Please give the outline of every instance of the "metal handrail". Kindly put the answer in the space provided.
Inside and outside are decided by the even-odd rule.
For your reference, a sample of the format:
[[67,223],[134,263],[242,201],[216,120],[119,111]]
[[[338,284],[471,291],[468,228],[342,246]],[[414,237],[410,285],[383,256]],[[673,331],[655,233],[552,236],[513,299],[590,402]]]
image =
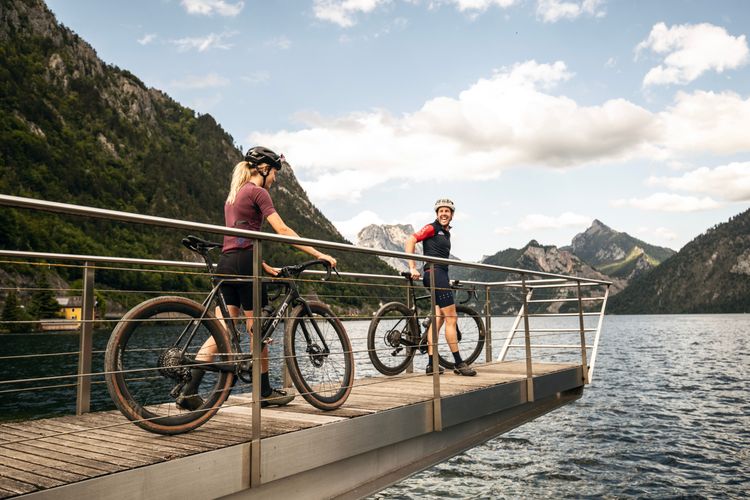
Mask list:
[[416,260],[437,264],[458,265],[475,269],[491,270],[517,274],[571,280],[583,283],[602,284],[611,284],[608,281],[521,269],[516,268],[438,258],[408,253],[377,249],[349,244],[297,237],[293,237],[269,233],[232,228],[224,226],[173,219],[64,203],[0,194],[0,205],[59,213],[150,225],[190,231],[202,231],[210,233],[243,237],[263,241],[271,241],[291,244],[317,246],[323,248],[357,252],[366,254]]

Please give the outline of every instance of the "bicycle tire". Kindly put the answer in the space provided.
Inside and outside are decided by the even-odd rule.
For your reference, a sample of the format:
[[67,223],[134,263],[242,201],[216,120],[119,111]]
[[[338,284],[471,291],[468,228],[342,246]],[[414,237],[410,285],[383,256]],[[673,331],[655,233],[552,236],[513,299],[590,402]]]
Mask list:
[[392,302],[384,305],[378,310],[369,324],[367,344],[369,357],[376,370],[385,375],[392,376],[397,375],[407,369],[415,354],[414,347],[402,343],[401,339],[406,335],[414,339],[419,339],[419,328],[413,311],[403,304],[398,302]]
[[[459,351],[462,355],[462,360],[468,364],[472,364],[478,358],[482,351],[485,343],[485,336],[486,332],[484,323],[481,316],[473,309],[467,306],[461,305],[456,305],[457,319],[457,333],[459,337]],[[438,343],[438,352],[440,365],[447,369],[453,369],[455,366],[455,362],[444,336]]]
[[179,355],[165,358],[182,330],[193,321],[202,317],[188,351],[194,357],[196,348],[210,337],[214,339],[220,353],[232,353],[230,338],[224,328],[201,304],[181,297],[163,296],[144,301],[136,306],[123,316],[111,334],[105,353],[105,378],[110,395],[116,406],[128,419],[145,430],[160,434],[178,434],[190,431],[206,423],[216,412],[229,395],[235,380],[234,373],[205,371],[197,393],[204,399],[203,404],[194,411],[181,410],[175,403],[175,398],[169,394],[181,381],[178,371],[182,369]]
[[[318,301],[308,301],[307,305],[313,317],[307,316],[307,310],[303,304],[294,308],[286,325],[284,344],[284,350],[289,373],[293,383],[302,397],[314,407],[325,411],[337,409],[346,401],[352,389],[355,368],[351,343],[344,327],[328,306]],[[320,345],[317,332],[309,321],[314,319],[327,344],[329,352],[325,353]],[[313,341],[311,354],[304,333],[309,333]]]

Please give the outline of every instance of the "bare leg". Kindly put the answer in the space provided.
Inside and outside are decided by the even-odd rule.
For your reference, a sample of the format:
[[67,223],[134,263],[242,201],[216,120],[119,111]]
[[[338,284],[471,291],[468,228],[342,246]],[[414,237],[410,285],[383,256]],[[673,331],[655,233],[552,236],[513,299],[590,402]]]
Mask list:
[[445,336],[451,352],[455,353],[459,351],[457,336],[457,314],[455,304],[442,308],[442,313],[446,323]]
[[[202,356],[207,356],[206,360],[210,360],[212,355],[216,353],[216,347],[212,337],[204,344],[200,350]],[[268,346],[264,345],[262,350],[261,367],[261,373],[267,373],[269,369]],[[244,312],[246,319],[247,331],[250,332],[250,342],[252,347],[253,337],[253,310]],[[228,305],[228,310],[232,318],[238,318],[240,314],[240,308]],[[223,319],[220,308],[216,307],[215,314],[218,319]],[[204,357],[199,358],[197,355],[196,360],[205,360]]]
[[[438,337],[439,337],[439,333],[444,321],[443,313],[440,307],[436,306],[435,314],[437,326]],[[428,345],[428,353],[431,357],[432,351],[432,325],[431,323],[427,333]]]

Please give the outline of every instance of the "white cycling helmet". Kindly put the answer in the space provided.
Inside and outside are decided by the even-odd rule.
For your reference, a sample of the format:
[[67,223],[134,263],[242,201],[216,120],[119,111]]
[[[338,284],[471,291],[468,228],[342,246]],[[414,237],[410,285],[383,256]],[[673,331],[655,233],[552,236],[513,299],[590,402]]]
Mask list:
[[437,212],[439,208],[443,207],[447,207],[452,211],[450,212],[455,212],[455,206],[451,199],[445,198],[441,198],[436,201],[434,206],[434,210]]

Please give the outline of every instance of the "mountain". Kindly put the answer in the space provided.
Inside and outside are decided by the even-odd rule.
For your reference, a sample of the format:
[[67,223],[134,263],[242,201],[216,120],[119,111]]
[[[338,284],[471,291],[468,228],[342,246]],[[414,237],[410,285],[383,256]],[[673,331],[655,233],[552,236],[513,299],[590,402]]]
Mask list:
[[646,273],[676,253],[673,250],[648,244],[623,232],[619,232],[612,229],[598,220],[594,220],[592,224],[585,232],[577,234],[573,239],[570,246],[562,247],[561,250],[570,251],[587,263],[610,277],[623,279],[627,282]]
[[620,294],[612,299],[608,307],[608,312],[625,314],[690,313],[750,313],[750,209],[729,220],[710,229],[687,244],[676,254],[644,276],[634,281]]
[[[223,225],[223,207],[233,166],[243,157],[235,142],[209,114],[201,115],[177,103],[164,92],[146,86],[132,72],[101,62],[93,48],[72,31],[60,25],[41,0],[2,0],[0,16],[0,193]],[[169,259],[196,258],[179,244],[184,232],[72,217],[0,208],[0,248],[54,252]],[[307,197],[291,170],[282,170],[271,193],[276,207],[286,223],[307,238],[347,242]],[[201,277],[172,273],[124,273],[97,271],[97,284],[114,288],[180,290],[206,286]],[[375,273],[393,272],[376,257],[334,252],[342,270]],[[305,260],[307,256],[287,245],[265,244],[263,258],[277,266]],[[80,270],[59,267],[56,271],[68,281],[80,278]],[[10,280],[23,280],[23,273],[34,273],[33,269],[23,269]],[[358,303],[358,297],[340,300]],[[216,240],[220,235],[202,235]]]
[[[414,233],[414,227],[410,224],[380,225],[372,224],[360,230],[357,236],[357,245],[372,248],[394,251],[404,252],[405,244],[408,237]],[[393,257],[381,257],[385,262],[398,271],[408,271],[409,268],[406,260]],[[415,250],[417,254],[422,254],[422,245],[420,241],[416,246]]]
[[[557,274],[570,275],[613,282],[610,293],[615,294],[621,291],[625,286],[624,280],[607,276],[588,265],[572,253],[552,245],[542,245],[532,239],[527,245],[520,249],[510,248],[484,258],[481,263],[487,264],[545,272]],[[511,314],[517,312],[520,299],[518,291],[509,289],[498,294],[498,305],[496,311],[502,314]],[[520,279],[517,274],[495,271],[473,270],[468,277],[469,280],[491,282]],[[567,298],[575,296],[575,289],[550,289],[553,295],[546,295],[545,298]],[[550,304],[543,309],[548,312],[558,312],[565,309],[565,304],[559,302]],[[583,290],[585,296],[591,296],[591,290],[587,288]],[[600,289],[596,294],[601,295]]]

